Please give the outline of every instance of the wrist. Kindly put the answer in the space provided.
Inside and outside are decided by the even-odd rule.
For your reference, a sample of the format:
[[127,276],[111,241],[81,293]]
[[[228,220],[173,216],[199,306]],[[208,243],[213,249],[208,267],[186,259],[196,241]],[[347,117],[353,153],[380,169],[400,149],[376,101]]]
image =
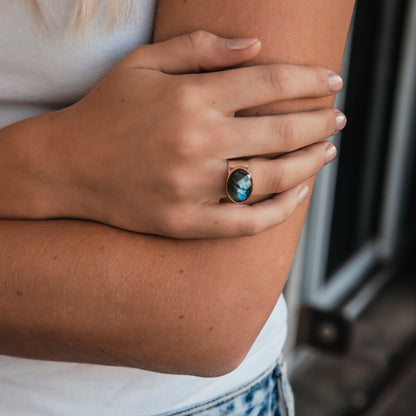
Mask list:
[[72,117],[72,106],[46,114],[43,126],[47,128],[41,140],[41,154],[39,160],[36,164],[36,169],[44,187],[42,194],[46,200],[44,208],[49,210],[51,217],[60,218],[88,218],[88,208],[82,191],[85,187],[82,180],[83,174],[78,162],[81,156],[77,146],[79,131],[78,120]]
[[0,217],[8,219],[43,219],[73,216],[72,207],[75,201],[69,196],[74,193],[69,180],[71,176],[66,169],[66,165],[63,161],[60,136],[61,132],[65,131],[65,126],[61,125],[61,116],[59,111],[47,113],[15,123],[0,130],[0,162],[0,188],[2,195],[2,199],[0,203]]

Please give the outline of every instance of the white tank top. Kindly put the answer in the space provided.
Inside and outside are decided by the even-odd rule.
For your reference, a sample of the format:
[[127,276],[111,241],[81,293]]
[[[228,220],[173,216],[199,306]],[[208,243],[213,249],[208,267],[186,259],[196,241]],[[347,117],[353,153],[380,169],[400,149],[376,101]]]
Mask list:
[[[274,310],[242,364],[234,371],[224,376],[212,378],[163,374],[128,368],[71,363],[62,363],[24,359],[0,355],[0,415],[35,416],[57,415],[61,416],[152,415],[175,410],[217,397],[250,381],[273,363],[281,352],[286,335],[286,306],[282,295]],[[28,0],[0,0],[0,128],[22,119],[69,105],[82,97],[130,51],[141,44],[150,43],[156,4],[156,0],[136,0],[135,14],[126,24],[117,26],[110,34],[105,31],[103,19],[95,21],[87,41],[78,36],[65,37],[51,26],[49,34],[42,32]],[[59,0],[53,14],[57,27],[63,27],[69,16],[73,0]],[[105,14],[106,0],[98,11]]]

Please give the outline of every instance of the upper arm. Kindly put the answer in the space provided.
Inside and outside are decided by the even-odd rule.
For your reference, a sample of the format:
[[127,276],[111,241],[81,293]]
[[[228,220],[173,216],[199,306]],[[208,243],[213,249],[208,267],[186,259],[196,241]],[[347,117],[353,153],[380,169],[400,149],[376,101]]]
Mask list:
[[[320,65],[339,73],[355,0],[299,0],[295,1],[279,0],[212,0],[208,1],[172,0],[160,0],[156,22],[154,40],[159,41],[175,36],[201,29],[226,37],[258,37],[262,43],[262,49],[259,55],[248,64],[263,63],[287,63]],[[294,214],[288,221],[262,234],[251,237],[219,240],[209,243],[200,241],[201,247],[206,246],[214,263],[216,258],[221,259],[225,279],[235,279],[235,286],[240,288],[236,292],[241,296],[242,292],[241,285],[247,288],[245,299],[257,307],[255,314],[253,310],[244,313],[248,323],[260,329],[267,318],[282,289],[289,272],[307,209],[308,200],[299,206]],[[259,108],[244,111],[244,115],[280,113],[333,106],[334,96],[318,99],[305,99],[269,104]],[[314,177],[307,182],[312,189]],[[260,305],[258,299],[263,299]]]

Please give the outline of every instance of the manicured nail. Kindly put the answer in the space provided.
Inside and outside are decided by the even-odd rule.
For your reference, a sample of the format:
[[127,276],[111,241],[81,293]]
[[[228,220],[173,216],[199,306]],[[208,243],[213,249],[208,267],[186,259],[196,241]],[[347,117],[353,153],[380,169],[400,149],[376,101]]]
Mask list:
[[346,117],[344,114],[337,110],[335,110],[336,116],[336,132],[340,131],[341,130],[346,126],[346,121],[347,123]]
[[335,92],[340,90],[341,89],[343,85],[343,81],[341,77],[337,74],[333,72],[330,72],[328,76],[329,78],[329,88],[331,92]]
[[326,163],[328,163],[334,159],[337,153],[337,149],[336,148],[332,143],[328,143],[328,144],[325,149],[326,153]]
[[258,38],[242,38],[238,39],[231,39],[227,40],[226,45],[227,48],[231,50],[242,50],[247,48],[258,42]]
[[300,187],[298,191],[298,204],[299,204],[303,201],[304,201],[307,196],[309,192],[309,187],[306,185],[304,185]]

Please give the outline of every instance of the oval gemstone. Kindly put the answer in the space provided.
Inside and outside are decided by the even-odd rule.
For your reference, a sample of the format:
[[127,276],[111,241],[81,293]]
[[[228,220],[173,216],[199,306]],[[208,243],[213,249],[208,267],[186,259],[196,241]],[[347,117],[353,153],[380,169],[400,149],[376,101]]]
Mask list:
[[233,201],[238,202],[243,202],[248,199],[251,194],[253,189],[252,178],[251,174],[247,170],[238,168],[232,172],[228,178],[227,185],[227,190],[230,197]]

